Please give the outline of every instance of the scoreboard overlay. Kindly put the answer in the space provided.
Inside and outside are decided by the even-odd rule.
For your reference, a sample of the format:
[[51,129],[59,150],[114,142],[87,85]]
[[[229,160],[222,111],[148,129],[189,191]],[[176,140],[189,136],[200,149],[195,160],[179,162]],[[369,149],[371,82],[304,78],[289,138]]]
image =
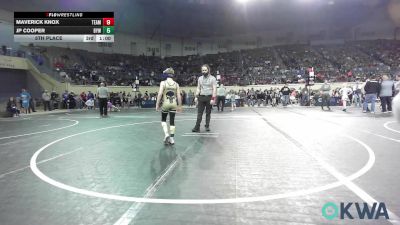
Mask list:
[[14,12],[14,41],[17,42],[114,42],[114,12]]

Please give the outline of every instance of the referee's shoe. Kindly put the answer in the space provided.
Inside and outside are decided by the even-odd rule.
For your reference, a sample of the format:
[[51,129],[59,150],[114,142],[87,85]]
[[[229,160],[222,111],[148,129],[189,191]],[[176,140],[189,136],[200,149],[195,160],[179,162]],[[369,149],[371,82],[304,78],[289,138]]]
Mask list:
[[205,126],[205,129],[208,133],[210,130],[211,129],[207,126]]

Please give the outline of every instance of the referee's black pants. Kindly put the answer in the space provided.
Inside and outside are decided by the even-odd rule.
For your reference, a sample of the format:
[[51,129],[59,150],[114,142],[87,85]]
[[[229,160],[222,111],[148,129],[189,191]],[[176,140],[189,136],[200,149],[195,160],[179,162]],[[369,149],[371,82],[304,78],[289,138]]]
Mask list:
[[99,98],[99,102],[100,114],[102,117],[103,115],[107,116],[107,98]]
[[212,95],[211,97],[211,95],[203,96],[205,95],[200,95],[198,98],[198,110],[197,119],[195,127],[195,129],[200,129],[200,125],[201,123],[204,110],[205,108],[206,110],[206,122],[205,126],[208,127],[209,127],[211,116],[211,109],[212,107],[210,103]]

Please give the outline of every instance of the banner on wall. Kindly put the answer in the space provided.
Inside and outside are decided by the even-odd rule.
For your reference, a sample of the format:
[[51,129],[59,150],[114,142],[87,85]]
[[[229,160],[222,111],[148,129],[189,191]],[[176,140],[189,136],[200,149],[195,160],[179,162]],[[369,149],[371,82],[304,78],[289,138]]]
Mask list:
[[18,69],[27,70],[28,68],[27,64],[24,58],[13,57],[5,56],[0,56],[0,68],[14,69]]

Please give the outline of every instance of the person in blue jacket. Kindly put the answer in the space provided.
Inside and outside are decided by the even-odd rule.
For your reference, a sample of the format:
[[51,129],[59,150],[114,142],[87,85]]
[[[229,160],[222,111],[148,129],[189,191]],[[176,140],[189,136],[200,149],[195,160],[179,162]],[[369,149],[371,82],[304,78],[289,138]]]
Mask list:
[[31,95],[24,89],[22,89],[22,92],[20,94],[21,102],[21,106],[22,106],[24,111],[26,115],[29,111],[29,105],[31,97]]

